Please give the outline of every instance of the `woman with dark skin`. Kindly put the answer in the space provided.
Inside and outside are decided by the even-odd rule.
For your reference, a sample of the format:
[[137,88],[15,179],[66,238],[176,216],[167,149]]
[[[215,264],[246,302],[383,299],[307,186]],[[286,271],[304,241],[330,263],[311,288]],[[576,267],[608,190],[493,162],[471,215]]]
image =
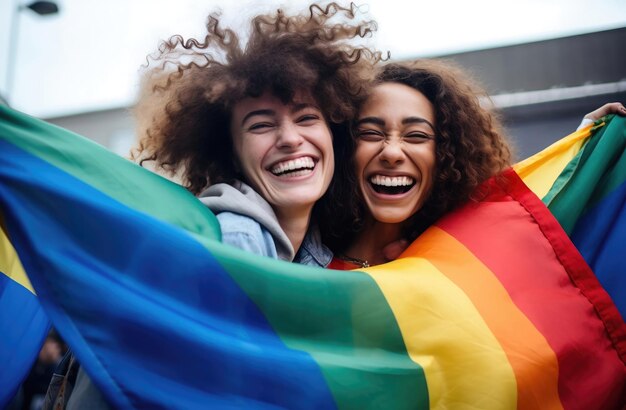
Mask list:
[[[580,300],[587,310],[573,310],[571,301],[561,304],[562,287],[544,287],[542,274],[549,270],[550,261],[539,255],[542,251],[529,242],[511,240],[512,235],[503,235],[503,243],[497,233],[516,226],[520,221],[531,222],[510,209],[503,213],[507,219],[481,219],[490,212],[499,213],[498,198],[491,203],[491,196],[473,214],[471,206],[464,207],[447,225],[460,229],[430,231],[417,238],[439,218],[461,205],[488,197],[490,188],[503,197],[498,184],[507,184],[507,174],[498,177],[511,163],[511,153],[496,118],[480,106],[477,92],[457,70],[444,63],[433,61],[418,61],[414,63],[385,65],[381,70],[370,95],[360,109],[353,126],[354,154],[336,176],[352,179],[355,189],[338,200],[351,205],[340,223],[324,227],[327,242],[336,253],[330,268],[342,270],[357,269],[382,264],[398,257],[407,244],[417,239],[417,244],[402,262],[365,271],[381,285],[381,292],[403,301],[394,306],[397,320],[405,323],[407,346],[413,335],[433,334],[433,339],[416,337],[415,351],[429,345],[430,352],[420,351],[419,356],[439,374],[443,374],[437,354],[454,352],[453,372],[460,372],[462,359],[457,345],[453,348],[447,343],[457,339],[462,344],[486,346],[479,342],[472,342],[469,331],[464,330],[453,338],[445,329],[462,330],[462,322],[471,322],[462,312],[470,311],[459,300],[467,297],[468,304],[481,307],[481,320],[489,324],[487,317],[501,315],[507,303],[496,303],[487,309],[479,300],[497,300],[500,291],[517,307],[531,300],[542,307],[532,316],[536,327],[543,329],[554,324],[553,312],[580,312],[569,321],[577,324],[596,314],[597,307],[585,295]],[[581,404],[587,408],[623,408],[623,362],[610,363],[617,357],[613,351],[604,359],[594,355],[592,373],[599,374],[606,369],[610,375],[594,386],[588,377],[579,377],[585,366],[577,366],[600,350],[600,342],[584,343],[585,338],[572,332],[571,338],[547,354],[523,358],[529,364],[519,373],[531,374],[533,365],[543,374],[551,357],[569,356],[573,364],[558,364],[562,376],[570,366],[580,370],[580,374],[559,377],[558,392],[568,391],[578,404],[590,395],[572,387],[577,377],[595,391],[600,391],[597,402]],[[464,217],[472,228],[464,230],[465,238],[483,227],[477,221],[482,220],[491,242],[484,241],[480,255],[493,254],[513,247],[530,259],[538,258],[532,268],[496,274],[496,269],[508,270],[506,256],[492,272],[493,258],[485,269],[490,279],[481,278],[482,261],[476,256],[477,268],[463,256],[473,252],[472,241],[463,242],[451,233],[463,230]],[[536,403],[517,407],[555,407],[548,398],[533,394],[535,388],[547,385],[534,377],[530,383],[517,385],[517,397],[532,396]],[[585,118],[592,121],[611,113],[625,114],[624,106],[612,102],[588,114]],[[508,323],[506,333],[516,335],[514,343],[527,349],[531,346],[515,325]],[[466,355],[486,363],[495,349],[487,348],[483,352]],[[559,283],[574,284],[574,280],[564,268]],[[442,396],[456,391],[452,383],[442,383]],[[469,407],[488,407],[485,400],[459,404]],[[547,255],[560,257],[566,252],[556,247],[548,249]],[[516,202],[516,194],[510,194],[514,207],[521,211],[528,203]],[[545,221],[538,218],[533,221],[535,233],[539,233]],[[490,291],[488,283],[495,277],[499,291]],[[394,252],[384,252],[392,240],[398,244]],[[585,292],[576,284],[572,294],[579,296]],[[443,281],[455,288],[455,292],[446,293]],[[506,353],[512,357],[524,357],[520,350]],[[501,385],[494,378],[491,383],[494,393]],[[409,318],[432,317],[432,321],[413,321]],[[598,329],[603,336],[609,326],[601,324]],[[587,334],[591,326],[585,325],[579,334]],[[451,246],[444,238],[449,238],[460,246]],[[561,245],[568,242],[562,231]],[[494,183],[480,184],[495,177]],[[461,317],[458,323],[447,318]],[[607,338],[604,345],[615,346]],[[577,267],[585,265],[580,257]],[[534,345],[529,351],[538,352]]]
[[354,188],[349,194],[333,191],[339,201],[349,204],[341,217],[341,223],[323,227],[325,241],[335,252],[336,257],[331,267],[342,269],[383,263],[393,258],[384,252],[385,244],[394,243],[405,244],[414,239],[438,218],[472,197],[480,183],[503,170],[511,164],[511,152],[497,119],[479,104],[480,91],[460,70],[450,65],[432,60],[403,64],[388,64],[380,69],[368,99],[361,106],[353,126],[353,158],[337,170],[336,178],[351,180]]
[[[331,268],[348,269],[380,264],[393,259],[413,240],[440,217],[467,201],[480,199],[481,192],[477,189],[483,182],[508,168],[511,163],[511,150],[496,116],[480,105],[480,98],[488,96],[463,71],[449,63],[433,60],[422,60],[411,63],[384,65],[378,74],[369,97],[361,107],[353,125],[353,158],[339,168],[336,177],[352,181],[352,192],[334,192],[337,202],[348,204],[343,214],[333,213],[341,221],[324,227],[324,240],[336,252]],[[610,113],[626,113],[624,107],[618,103],[609,103],[586,115],[584,119],[592,121]]]

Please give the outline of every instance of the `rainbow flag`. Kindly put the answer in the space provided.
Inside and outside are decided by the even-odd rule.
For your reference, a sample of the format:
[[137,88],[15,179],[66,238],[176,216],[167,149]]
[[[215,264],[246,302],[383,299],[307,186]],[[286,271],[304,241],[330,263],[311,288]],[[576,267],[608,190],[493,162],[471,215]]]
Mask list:
[[[446,408],[469,407],[485,409],[536,408],[622,408],[626,392],[625,326],[618,309],[548,209],[512,170],[489,184],[488,196],[446,216],[417,240],[396,262],[359,271],[343,272],[313,268],[257,257],[221,244],[215,218],[183,189],[71,133],[0,107],[0,208],[4,243],[10,240],[12,258],[21,262],[43,309],[109,402],[117,408]],[[598,137],[625,130],[624,120],[615,118],[605,125],[585,145],[581,144],[568,163]],[[0,335],[2,349],[27,358],[19,345],[25,336],[13,337],[19,344],[12,346]],[[17,336],[21,318],[16,316],[7,330]],[[598,203],[592,203],[580,215],[588,215]],[[574,184],[574,178],[563,183],[562,192]]]
[[12,398],[19,384],[27,375],[37,356],[49,329],[49,321],[36,297],[15,250],[4,233],[4,224],[0,218],[0,275],[0,367],[0,386],[6,386],[0,390],[0,409],[4,407]]
[[592,125],[561,140],[539,153],[515,165],[515,170],[529,187],[540,197],[557,219],[592,269],[617,306],[622,316],[626,318],[626,264],[621,256],[626,240],[626,130],[624,118],[609,116]]
[[[57,173],[70,176],[120,204],[177,226],[201,238],[220,238],[220,232],[217,220],[192,198],[186,190],[158,176],[142,170],[136,173],[137,166],[103,149],[95,143],[65,130],[21,114],[0,105],[0,163],[8,167],[9,160],[21,163],[11,171],[22,172],[21,177],[34,182],[39,178],[38,171],[45,174],[46,170],[28,169],[31,159],[37,166],[45,162]],[[28,183],[17,187],[7,178],[1,178],[0,183],[3,198],[0,202],[0,355],[0,409],[11,399],[34,362],[50,327],[50,321],[41,306],[48,300],[44,297],[39,300],[22,265],[30,272],[39,270],[38,265],[45,259],[37,254],[48,251],[48,244],[66,240],[66,234],[56,238],[55,232],[44,227],[37,233],[39,244],[22,250],[22,263],[13,245],[20,233],[16,231],[8,237],[8,228],[4,221],[5,216],[10,222],[22,218],[39,218],[34,209],[28,207],[29,203],[46,202],[45,192],[55,188],[56,182],[38,192],[27,191],[36,188]],[[85,221],[66,213],[67,232],[84,229]],[[66,202],[71,203],[71,199],[50,197],[50,206],[57,207]],[[10,190],[18,190],[19,195],[3,195]],[[53,211],[47,216],[53,218],[59,216]],[[107,244],[97,244],[103,251]],[[11,207],[15,208],[17,214],[12,214]],[[185,204],[183,209],[174,204]],[[160,194],[168,195],[165,201]],[[69,249],[71,242],[64,245]]]

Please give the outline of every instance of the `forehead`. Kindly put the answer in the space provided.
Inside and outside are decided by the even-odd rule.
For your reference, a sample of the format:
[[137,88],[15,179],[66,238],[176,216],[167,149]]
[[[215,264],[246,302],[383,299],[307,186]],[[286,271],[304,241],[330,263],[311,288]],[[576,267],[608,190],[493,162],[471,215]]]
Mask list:
[[233,113],[235,116],[240,115],[245,115],[247,112],[260,109],[274,109],[277,107],[292,107],[303,104],[314,106],[318,106],[311,94],[303,91],[297,91],[294,95],[291,101],[285,102],[279,97],[269,91],[266,91],[258,97],[246,97],[236,102],[233,108]]
[[434,124],[435,122],[435,112],[432,103],[420,92],[413,88],[403,84],[390,82],[380,84],[374,87],[370,95],[363,105],[359,113],[359,118],[368,117],[379,117],[387,121],[400,120],[410,117],[418,117],[423,118]]

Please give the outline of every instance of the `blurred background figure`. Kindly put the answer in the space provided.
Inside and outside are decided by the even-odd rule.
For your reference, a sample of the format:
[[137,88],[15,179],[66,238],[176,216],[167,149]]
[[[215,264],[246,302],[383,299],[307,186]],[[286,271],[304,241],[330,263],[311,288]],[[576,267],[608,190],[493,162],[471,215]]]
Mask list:
[[9,406],[7,410],[37,410],[41,409],[44,398],[54,371],[67,349],[66,345],[55,330],[52,328],[47,336],[36,361],[13,401]]

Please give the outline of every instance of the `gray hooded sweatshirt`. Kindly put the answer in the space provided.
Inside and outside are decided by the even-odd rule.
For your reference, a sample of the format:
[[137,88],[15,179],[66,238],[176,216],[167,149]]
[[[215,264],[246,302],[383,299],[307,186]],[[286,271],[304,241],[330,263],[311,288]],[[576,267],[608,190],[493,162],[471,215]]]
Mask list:
[[199,195],[199,199],[216,214],[221,227],[223,242],[250,252],[269,257],[309,265],[326,267],[332,259],[332,254],[329,249],[322,245],[318,229],[309,229],[297,254],[294,250],[290,240],[280,226],[275,213],[267,201],[249,186],[242,182],[238,181],[233,185],[222,183],[213,185],[208,188]]

